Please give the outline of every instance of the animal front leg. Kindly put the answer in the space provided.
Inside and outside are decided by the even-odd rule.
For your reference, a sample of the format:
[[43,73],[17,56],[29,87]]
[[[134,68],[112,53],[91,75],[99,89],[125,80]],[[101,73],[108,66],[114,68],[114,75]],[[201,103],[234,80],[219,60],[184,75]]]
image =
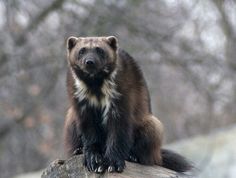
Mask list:
[[108,135],[106,145],[106,149],[105,153],[104,158],[105,159],[108,172],[122,172],[125,167],[125,160],[128,156],[132,143],[131,138],[132,132],[129,121],[127,118],[127,116],[124,111],[123,113],[116,110],[115,111],[111,111],[112,113],[111,117],[108,119],[107,126],[108,133],[106,134]]
[[90,171],[100,173],[104,172],[104,170],[102,166],[101,168],[102,161],[103,163],[103,158],[101,154],[98,150],[87,149],[85,152],[84,157],[84,164],[87,168]]
[[101,138],[99,138],[99,133],[92,129],[88,129],[85,133],[84,131],[82,138],[84,146],[83,148],[84,156],[84,164],[87,168],[89,171],[94,172],[100,173],[104,172],[103,165],[101,168],[102,163],[104,162],[103,160],[102,151],[102,147],[101,147],[103,143],[101,142]]

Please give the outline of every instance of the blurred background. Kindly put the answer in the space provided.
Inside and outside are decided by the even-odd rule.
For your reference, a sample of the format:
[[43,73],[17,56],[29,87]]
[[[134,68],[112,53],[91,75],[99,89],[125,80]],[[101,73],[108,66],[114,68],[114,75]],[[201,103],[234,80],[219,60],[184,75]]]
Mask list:
[[[194,162],[199,169],[199,177],[232,178],[236,176],[236,143],[234,135],[236,134],[236,0],[150,0],[146,1],[138,0],[32,0],[1,0],[0,5],[0,178],[14,177],[20,174],[39,171],[46,167],[50,162],[57,158],[66,158],[63,152],[62,131],[64,119],[68,104],[65,81],[67,67],[65,42],[68,36],[99,36],[116,35],[119,41],[119,46],[127,51],[138,61],[145,75],[151,95],[153,112],[164,123],[165,131],[165,145],[181,153]],[[40,173],[31,175],[33,177],[39,177]]]

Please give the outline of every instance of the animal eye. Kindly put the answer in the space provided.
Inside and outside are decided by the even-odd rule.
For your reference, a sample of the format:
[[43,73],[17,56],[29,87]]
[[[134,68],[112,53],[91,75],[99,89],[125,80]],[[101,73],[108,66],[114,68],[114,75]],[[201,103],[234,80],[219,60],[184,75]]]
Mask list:
[[97,53],[100,57],[105,57],[105,52],[102,48],[96,47],[95,49]]
[[81,48],[79,51],[79,56],[81,56],[85,54],[86,52],[86,48],[82,47],[84,48]]

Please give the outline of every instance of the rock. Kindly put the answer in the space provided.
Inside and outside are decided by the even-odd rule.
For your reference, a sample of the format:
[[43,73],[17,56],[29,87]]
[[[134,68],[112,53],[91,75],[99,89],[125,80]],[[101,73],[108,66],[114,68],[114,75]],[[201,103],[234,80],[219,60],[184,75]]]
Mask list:
[[40,178],[43,172],[43,170],[40,170],[40,171],[29,173],[19,175],[13,178]]
[[[195,173],[198,178],[206,178],[210,177],[219,178],[225,177],[230,178],[234,178],[236,174],[236,143],[235,139],[236,131],[236,124],[235,126],[229,127],[204,136],[199,136],[194,138],[188,139],[171,144],[165,146],[165,148],[175,151],[183,155],[193,162],[198,169],[199,170]],[[126,162],[126,167],[125,171],[121,174],[106,174],[99,177],[122,178],[150,178],[154,177],[167,178],[176,177],[174,178],[190,177],[192,176],[182,175],[170,170],[161,167],[155,166],[145,166]],[[81,163],[82,157],[74,157],[68,160],[67,160],[65,164],[61,166],[53,163],[43,172],[42,178],[50,178],[54,176],[59,178],[65,176],[65,178],[73,178],[73,176],[87,177],[91,177],[95,178],[100,176],[99,175],[88,173]],[[14,178],[36,178],[41,176],[42,171],[32,173],[21,175]],[[71,169],[69,165],[73,165]]]
[[235,138],[236,134],[236,125],[229,127],[216,131],[215,132],[205,136],[200,136],[193,138],[177,142],[173,144],[168,145],[167,148],[171,149],[185,156],[195,163],[195,166],[199,169],[198,174],[199,172],[198,178],[208,178],[212,177],[217,178],[227,177],[228,178],[235,178],[236,172],[236,142]]
[[119,178],[158,178],[156,177],[163,178],[193,178],[193,176],[190,176],[183,174],[178,173],[171,170],[166,169],[162,167],[156,166],[146,166],[138,164],[127,162],[126,163],[126,167],[123,173],[109,173],[99,174],[88,172],[86,168],[83,166],[82,162],[83,156],[81,155],[79,156],[75,156],[65,161],[64,165],[57,164],[57,161],[55,161],[51,164],[49,166],[42,174],[42,178],[86,178]]

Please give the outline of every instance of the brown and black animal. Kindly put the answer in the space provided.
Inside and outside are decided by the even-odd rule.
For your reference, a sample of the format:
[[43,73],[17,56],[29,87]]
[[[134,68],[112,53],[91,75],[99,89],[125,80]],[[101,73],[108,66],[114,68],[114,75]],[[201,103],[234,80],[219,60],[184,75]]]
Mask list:
[[146,83],[140,68],[132,57],[126,52],[118,47],[117,37],[112,36],[107,37],[69,37],[67,41],[67,58],[68,62],[67,85],[70,105],[65,122],[65,145],[66,151],[69,156],[78,153],[82,150],[84,154],[84,163],[88,170],[100,173],[106,170],[110,172],[122,172],[125,166],[125,160],[136,162],[148,165],[158,165],[172,169],[179,172],[183,172],[188,170],[192,167],[183,157],[170,151],[161,149],[163,132],[163,128],[162,123],[151,113],[150,98]]

